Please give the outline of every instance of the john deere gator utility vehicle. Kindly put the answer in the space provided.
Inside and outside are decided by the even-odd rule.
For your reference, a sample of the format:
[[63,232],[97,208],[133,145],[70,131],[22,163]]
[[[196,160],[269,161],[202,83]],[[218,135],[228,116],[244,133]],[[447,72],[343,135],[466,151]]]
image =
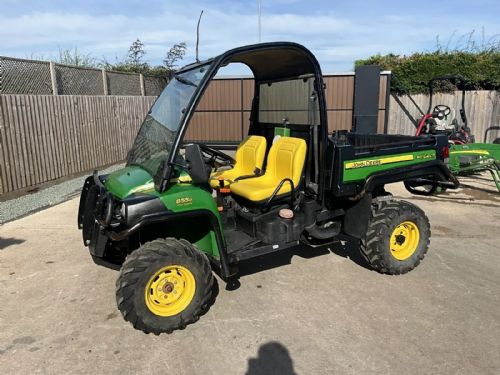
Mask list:
[[[448,144],[446,136],[419,137],[390,135],[366,135],[344,132],[329,134],[324,85],[319,64],[310,51],[298,44],[281,42],[254,45],[233,49],[215,58],[186,66],[176,72],[145,118],[130,152],[126,167],[109,175],[94,174],[86,179],[81,196],[78,220],[84,242],[96,262],[113,262],[122,266],[116,285],[117,304],[124,318],[137,329],[157,334],[183,328],[198,319],[208,308],[212,300],[214,270],[226,282],[238,276],[238,265],[245,260],[301,244],[313,247],[331,244],[341,232],[359,242],[359,249],[373,269],[386,274],[403,274],[417,266],[428,249],[430,232],[428,220],[422,211],[411,203],[395,200],[384,188],[385,184],[417,177],[433,178],[453,186],[457,183],[441,160]],[[183,140],[200,99],[219,68],[232,63],[245,63],[254,74],[255,83],[247,136],[240,144],[234,157],[200,143],[185,144]]]

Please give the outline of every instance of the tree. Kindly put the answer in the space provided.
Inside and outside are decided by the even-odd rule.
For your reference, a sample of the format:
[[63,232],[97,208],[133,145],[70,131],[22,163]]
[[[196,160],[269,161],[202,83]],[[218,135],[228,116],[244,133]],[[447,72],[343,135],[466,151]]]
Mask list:
[[182,60],[185,55],[187,47],[185,42],[182,42],[178,44],[174,44],[167,53],[164,62],[165,67],[169,70],[174,70],[177,66],[176,62],[180,60]]
[[[107,70],[111,70],[132,73],[136,73],[149,74],[150,70],[154,70],[157,68],[151,68],[149,64],[143,60],[146,53],[144,45],[138,37],[130,46],[127,53],[126,57],[122,59],[115,57],[115,63],[111,63],[104,59],[101,66]],[[156,75],[161,75],[158,71]]]
[[131,45],[128,52],[127,59],[127,63],[137,67],[142,66],[145,64],[142,60],[146,53],[144,48],[144,44],[141,42],[139,38],[137,38]]
[[94,68],[99,65],[95,58],[92,57],[90,53],[86,54],[82,53],[75,47],[74,49],[59,49],[59,56],[56,58],[51,58],[54,62],[66,65],[78,66],[79,67]]
[[[147,53],[143,43],[138,37],[130,46],[125,57],[119,58],[117,55],[114,62],[110,62],[105,58],[99,60],[95,58],[90,54],[81,53],[77,48],[71,49],[59,49],[59,56],[51,59],[53,61],[61,64],[92,68],[103,68],[107,70],[131,73],[141,73],[146,75],[162,77],[167,77],[170,71],[174,70],[178,61],[183,59],[185,55],[187,47],[185,42],[174,44],[167,53],[163,65],[151,65],[143,59]],[[35,58],[32,54],[31,58]]]

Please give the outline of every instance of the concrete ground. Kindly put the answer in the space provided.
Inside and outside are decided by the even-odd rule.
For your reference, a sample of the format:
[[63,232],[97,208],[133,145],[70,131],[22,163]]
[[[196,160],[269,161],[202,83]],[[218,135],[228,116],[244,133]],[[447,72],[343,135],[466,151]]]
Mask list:
[[428,256],[418,268],[404,276],[385,276],[369,270],[355,253],[340,245],[327,249],[314,250],[304,247],[256,260],[245,265],[240,289],[227,292],[219,279],[220,290],[215,305],[197,323],[171,335],[156,336],[143,334],[124,321],[116,308],[114,290],[117,272],[94,264],[81,242],[81,234],[76,228],[77,198],[0,227],[0,374],[43,373],[109,374],[132,373],[222,374],[500,374],[500,196],[490,182],[481,179],[472,184],[467,178],[461,191],[430,198],[410,197],[400,185],[390,187],[396,196],[411,200],[425,210],[431,221],[433,235]]

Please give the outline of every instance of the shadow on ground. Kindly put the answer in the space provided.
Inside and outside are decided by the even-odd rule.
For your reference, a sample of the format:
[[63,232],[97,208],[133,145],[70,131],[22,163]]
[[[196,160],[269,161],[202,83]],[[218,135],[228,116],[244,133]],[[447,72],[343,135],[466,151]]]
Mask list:
[[239,267],[239,276],[242,277],[267,270],[291,264],[291,260],[295,255],[305,259],[308,259],[320,256],[328,256],[337,255],[349,259],[358,265],[367,269],[371,269],[368,263],[362,256],[359,249],[359,245],[358,241],[342,236],[339,240],[329,245],[314,248],[306,245],[301,245],[291,248],[279,251],[242,262]]
[[488,186],[484,188],[461,182],[461,187],[464,188],[470,189],[470,190],[479,192],[486,193],[486,195],[478,195],[471,192],[474,198],[481,199],[491,199],[491,195],[493,194],[497,194],[498,192],[495,188],[495,186]]
[[25,242],[25,240],[24,239],[10,238],[6,238],[0,237],[0,250],[5,250],[7,247]]
[[286,347],[278,342],[270,342],[260,346],[258,353],[256,358],[250,358],[248,361],[248,367],[246,375],[266,375],[270,374],[291,375],[296,374],[294,370],[292,359]]

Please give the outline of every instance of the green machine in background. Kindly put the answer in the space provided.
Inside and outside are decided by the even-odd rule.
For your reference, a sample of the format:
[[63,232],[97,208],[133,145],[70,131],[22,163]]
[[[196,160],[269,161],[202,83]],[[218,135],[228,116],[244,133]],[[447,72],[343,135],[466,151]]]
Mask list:
[[[429,92],[429,104],[426,115],[421,110],[422,116],[418,123],[415,135],[425,137],[431,135],[444,134],[448,136],[450,146],[448,164],[450,171],[456,176],[476,174],[487,170],[491,175],[499,192],[500,192],[500,138],[496,138],[492,143],[487,143],[489,132],[500,130],[500,126],[491,126],[485,131],[483,143],[476,143],[474,135],[472,135],[465,108],[466,86],[467,82],[462,76],[443,76],[431,79],[428,84]],[[453,83],[456,87],[461,89],[461,106],[457,109],[441,104],[433,105],[434,84],[443,83]],[[429,195],[446,190],[446,186],[442,186],[436,181],[427,178],[405,181],[405,186],[411,193],[419,195]]]
[[500,193],[500,144],[480,143],[471,143],[469,144],[450,144],[449,168],[452,173],[456,175],[463,175],[485,171],[489,171],[495,184]]

